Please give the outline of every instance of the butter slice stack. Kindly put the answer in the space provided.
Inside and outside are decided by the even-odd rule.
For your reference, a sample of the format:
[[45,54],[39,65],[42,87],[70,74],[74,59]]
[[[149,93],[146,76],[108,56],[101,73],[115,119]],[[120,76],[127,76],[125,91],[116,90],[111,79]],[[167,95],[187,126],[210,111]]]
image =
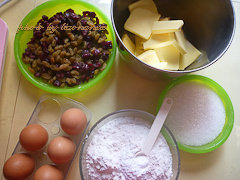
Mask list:
[[139,8],[135,8],[131,13],[124,26],[125,29],[130,32],[142,38],[147,40],[151,36],[152,30],[152,26],[154,22],[155,21],[156,21],[160,18],[160,14],[152,12],[147,9]]
[[147,64],[151,66],[159,69],[163,69],[167,67],[168,63],[166,62],[161,62],[159,59],[157,54],[155,50],[150,50],[146,51],[137,57],[141,60]]
[[130,12],[131,12],[135,9],[138,8],[142,8],[152,11],[150,12],[158,13],[157,7],[156,7],[154,2],[151,0],[141,0],[139,1],[138,1],[129,5],[129,7],[128,7]]
[[182,55],[180,59],[179,70],[183,70],[193,63],[194,61],[198,59],[201,54],[201,52],[197,49],[188,41],[184,42],[186,43],[186,52],[188,52],[184,55]]
[[123,42],[128,49],[139,59],[145,63],[155,68],[175,71],[180,70],[184,70],[196,60],[202,53],[192,45],[185,37],[182,28],[184,24],[183,20],[172,20],[168,17],[160,18],[161,17],[153,0],[139,0],[129,5],[130,15],[126,22],[124,26],[125,30],[131,33],[135,36],[135,42],[130,39],[126,33],[123,37]]
[[174,46],[174,41],[169,41],[171,42],[167,45],[159,48],[155,50],[157,54],[158,58],[162,60],[162,62],[167,62],[167,64],[164,68],[164,69],[169,70],[179,70],[180,53],[178,49]]
[[159,48],[160,47],[165,45],[163,44],[171,40],[173,38],[170,36],[174,36],[174,34],[172,33],[166,33],[164,34],[159,35],[157,34],[152,34],[150,38],[145,42],[144,41],[143,46],[144,50],[147,50]]
[[145,51],[143,45],[146,41],[146,40],[138,36],[135,36],[135,44],[136,46],[135,51],[135,55],[138,56],[144,52]]
[[173,32],[180,31],[184,23],[183,20],[171,20],[167,21],[155,21],[152,28],[152,34],[158,34],[169,33]]
[[127,34],[124,34],[122,39],[123,43],[132,54],[135,54],[135,49],[136,49],[135,45],[132,41]]

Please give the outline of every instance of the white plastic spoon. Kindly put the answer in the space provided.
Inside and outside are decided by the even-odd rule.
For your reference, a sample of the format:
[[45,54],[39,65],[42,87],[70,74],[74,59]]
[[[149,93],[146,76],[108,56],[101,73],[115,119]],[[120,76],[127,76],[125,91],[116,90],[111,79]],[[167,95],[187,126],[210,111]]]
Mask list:
[[143,145],[140,152],[137,153],[136,156],[148,156],[151,151],[154,144],[161,130],[164,123],[171,108],[173,103],[173,100],[170,98],[165,98],[159,111],[152,125],[148,135],[147,136]]

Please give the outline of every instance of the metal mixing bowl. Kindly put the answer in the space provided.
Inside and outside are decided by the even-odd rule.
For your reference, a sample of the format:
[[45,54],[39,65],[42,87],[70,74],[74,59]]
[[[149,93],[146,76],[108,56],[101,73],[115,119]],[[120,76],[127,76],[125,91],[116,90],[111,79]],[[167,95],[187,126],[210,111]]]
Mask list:
[[123,58],[135,72],[149,78],[154,78],[154,79],[165,76],[178,76],[182,74],[198,71],[211,65],[215,62],[226,52],[232,41],[235,28],[235,17],[232,4],[230,0],[201,0],[203,1],[195,0],[154,0],[158,8],[159,13],[166,17],[171,17],[171,19],[180,19],[184,20],[184,24],[183,28],[186,38],[196,47],[202,52],[206,53],[207,57],[202,57],[199,62],[183,71],[176,71],[160,70],[152,67],[141,61],[129,51],[127,49],[124,45],[121,39],[124,32],[124,24],[129,16],[128,5],[136,1],[137,0],[112,0],[111,14],[112,22],[118,41],[120,54],[124,57]]

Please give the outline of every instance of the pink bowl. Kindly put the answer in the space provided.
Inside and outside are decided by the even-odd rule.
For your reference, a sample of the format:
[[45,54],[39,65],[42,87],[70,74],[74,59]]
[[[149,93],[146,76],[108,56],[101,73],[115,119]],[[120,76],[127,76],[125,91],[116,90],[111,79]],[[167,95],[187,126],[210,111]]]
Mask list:
[[2,78],[3,76],[4,64],[5,60],[6,48],[8,33],[8,28],[6,23],[0,18],[0,30],[1,28],[0,35],[0,91],[1,89]]

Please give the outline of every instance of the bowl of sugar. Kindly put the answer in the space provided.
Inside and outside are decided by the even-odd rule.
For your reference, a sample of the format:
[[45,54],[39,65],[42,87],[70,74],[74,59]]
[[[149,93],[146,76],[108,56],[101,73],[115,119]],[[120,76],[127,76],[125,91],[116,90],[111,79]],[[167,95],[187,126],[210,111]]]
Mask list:
[[197,75],[189,75],[177,78],[171,82],[163,91],[160,96],[158,103],[158,110],[162,102],[165,97],[169,97],[173,98],[174,103],[165,122],[166,125],[170,128],[176,139],[180,149],[187,152],[199,154],[202,153],[207,153],[217,149],[219,147],[227,140],[232,130],[234,122],[234,110],[230,98],[224,89],[217,83],[209,78]]
[[81,180],[92,179],[150,179],[174,180],[178,179],[180,170],[180,157],[177,144],[170,130],[164,125],[149,155],[147,156],[139,156],[135,155],[141,150],[141,147],[150,129],[152,123],[155,118],[152,114],[142,111],[130,109],[122,110],[109,114],[98,121],[92,128],[86,137],[81,150],[79,163]]

